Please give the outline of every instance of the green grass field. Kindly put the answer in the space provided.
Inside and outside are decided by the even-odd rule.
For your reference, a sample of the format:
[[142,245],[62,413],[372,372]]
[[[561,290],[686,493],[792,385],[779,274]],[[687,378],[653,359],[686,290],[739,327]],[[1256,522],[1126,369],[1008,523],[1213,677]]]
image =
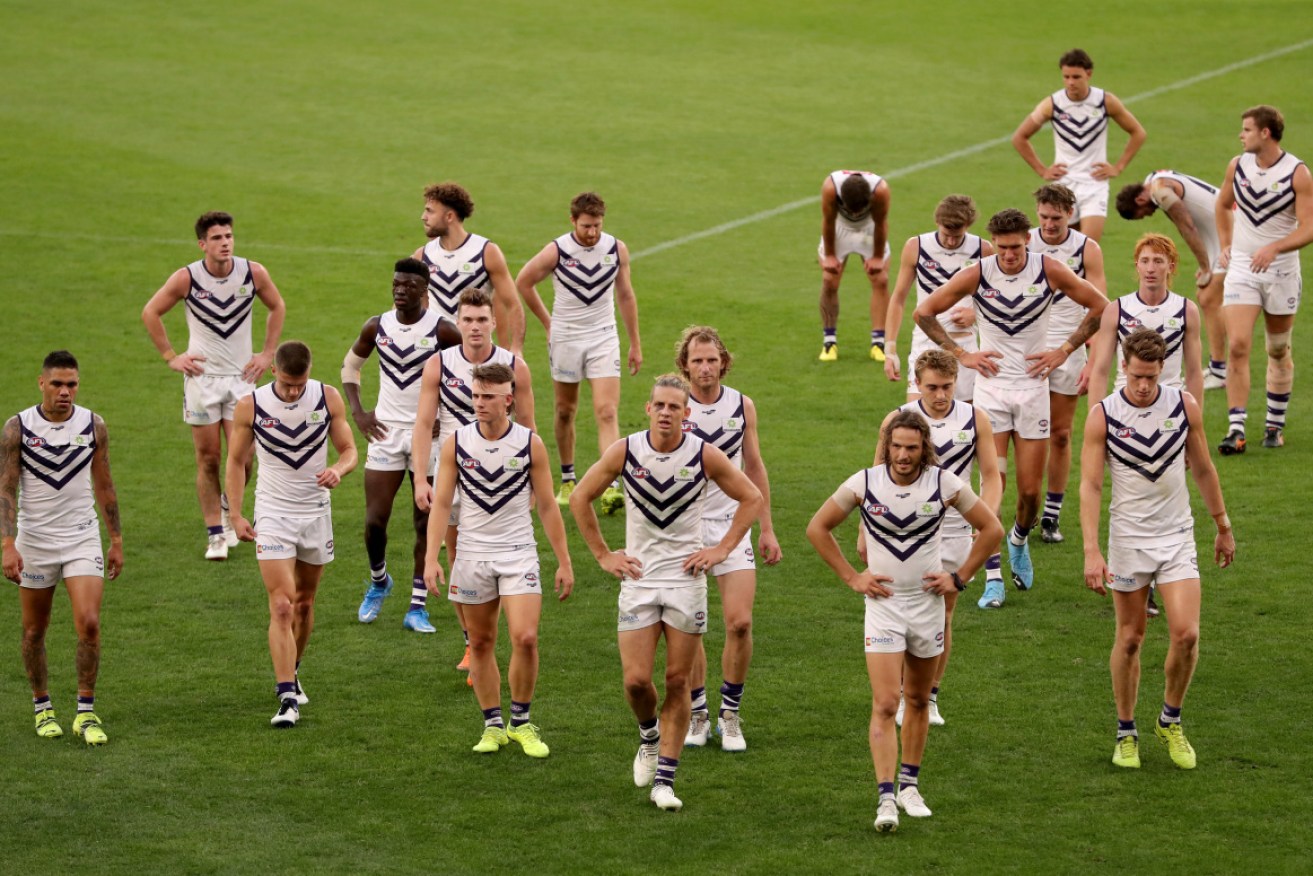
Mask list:
[[[1200,768],[1180,773],[1146,733],[1143,770],[1127,775],[1108,763],[1115,725],[1106,663],[1113,632],[1111,605],[1083,589],[1074,476],[1061,546],[1034,544],[1038,586],[989,614],[963,603],[941,703],[948,725],[931,733],[921,785],[936,816],[877,837],[859,601],[816,559],[802,534],[808,518],[845,476],[870,462],[877,424],[904,396],[865,356],[866,298],[858,275],[844,288],[838,364],[818,364],[816,206],[810,203],[671,248],[664,243],[814,196],[829,170],[857,166],[890,174],[892,246],[930,227],[933,205],[949,191],[973,194],[984,216],[1009,205],[1029,210],[1037,179],[1002,141],[1058,79],[1057,55],[1079,44],[1097,60],[1094,82],[1128,100],[1150,139],[1118,186],[1163,166],[1218,180],[1237,146],[1240,110],[1267,101],[1286,112],[1290,152],[1313,156],[1313,24],[1303,3],[1104,3],[1072,15],[966,4],[641,3],[604,7],[522,1],[471,5],[234,2],[221,7],[75,2],[54,8],[9,5],[0,46],[0,270],[4,316],[0,413],[34,405],[41,357],[68,346],[83,362],[81,401],[107,418],[126,535],[127,569],[107,590],[99,706],[113,742],[101,750],[35,738],[18,646],[18,598],[0,600],[0,744],[0,871],[139,873],[573,872],[1308,872],[1313,838],[1303,808],[1313,796],[1303,542],[1313,433],[1305,377],[1296,386],[1286,450],[1218,461],[1240,551],[1234,569],[1206,571],[1200,667],[1184,713]],[[362,475],[353,474],[334,497],[338,560],[327,570],[303,678],[312,702],[295,732],[273,733],[266,602],[249,546],[225,564],[206,564],[179,383],[152,350],[137,314],[171,271],[197,257],[190,224],[210,208],[235,213],[239,253],[266,264],[289,304],[285,337],[308,341],[327,382],[364,319],[387,308],[391,263],[419,246],[423,185],[459,179],[478,203],[468,227],[499,242],[515,269],[566,227],[568,199],[589,188],[608,199],[607,227],[631,246],[646,360],[641,376],[623,382],[622,431],[646,427],[641,405],[652,377],[670,367],[677,331],[693,321],[718,325],[738,358],[730,383],[756,398],[785,563],[760,572],[753,667],[743,706],[749,752],[688,751],[679,769],[680,815],[658,813],[628,778],[636,732],[622,695],[614,629],[615,584],[600,573],[570,524],[578,582],[574,598],[544,608],[541,677],[533,713],[554,753],[537,763],[512,748],[485,759],[471,754],[480,714],[459,672],[460,634],[448,608],[435,604],[436,637],[403,633],[400,591],[372,627],[354,620],[364,578]],[[68,723],[75,693],[72,627],[61,595],[49,642],[53,698]],[[1104,240],[1112,294],[1131,288],[1131,242],[1166,219],[1132,225],[1112,216]],[[1139,722],[1147,728],[1160,703],[1165,623],[1154,621],[1146,644]],[[541,328],[531,321],[528,348],[543,426],[551,399]],[[399,502],[390,561],[404,576],[410,550]],[[1211,441],[1221,436],[1226,402],[1215,392],[1205,402]],[[597,457],[587,417],[580,419],[579,465]],[[722,634],[711,628],[712,686]],[[1311,341],[1307,318],[1296,329],[1296,350]],[[620,543],[622,521],[603,521],[609,540]],[[179,310],[168,325],[179,345],[185,332]]]

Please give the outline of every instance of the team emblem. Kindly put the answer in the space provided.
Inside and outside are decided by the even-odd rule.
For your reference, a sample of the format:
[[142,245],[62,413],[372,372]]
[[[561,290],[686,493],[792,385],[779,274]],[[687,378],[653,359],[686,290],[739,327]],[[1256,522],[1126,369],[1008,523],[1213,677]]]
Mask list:
[[601,262],[602,265],[607,266],[614,265],[616,261],[615,256],[609,254],[602,257]]
[[520,471],[522,461],[520,457],[512,457],[506,461],[505,468],[508,471]]
[[318,411],[312,411],[308,416],[308,421],[312,423],[320,423],[323,419],[323,414]]
[[934,503],[924,503],[920,506],[919,513],[922,516],[932,516],[937,512],[933,504]]
[[459,272],[463,274],[470,274],[475,272],[475,266],[471,263],[464,263],[459,267]]

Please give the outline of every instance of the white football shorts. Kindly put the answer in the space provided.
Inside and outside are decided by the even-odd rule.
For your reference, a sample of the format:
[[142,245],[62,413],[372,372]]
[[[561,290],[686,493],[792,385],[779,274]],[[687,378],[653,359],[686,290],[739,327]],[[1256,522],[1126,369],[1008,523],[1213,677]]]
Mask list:
[[416,469],[412,458],[413,424],[386,423],[387,432],[383,439],[369,442],[365,466],[366,470],[391,471],[414,471],[419,475],[430,478],[436,470],[440,442],[435,441],[431,444],[428,465],[421,470]]
[[244,381],[240,375],[202,375],[196,377],[184,376],[184,421],[187,425],[200,426],[218,423],[222,420],[232,420],[237,401],[254,391],[255,384]]
[[618,601],[618,632],[642,629],[658,623],[664,623],[684,633],[700,635],[705,633],[707,620],[707,580],[703,577],[693,583],[648,585],[628,580],[622,581]]
[[1020,438],[1037,440],[1049,438],[1050,416],[1049,391],[1047,384],[1027,389],[1009,389],[999,388],[996,383],[982,380],[976,384],[973,405],[978,409],[984,410],[996,435],[1003,432],[1015,432]]
[[865,597],[865,653],[907,653],[920,658],[932,658],[942,653],[944,646],[945,611],[943,598],[937,595],[922,592],[883,598]]
[[1154,583],[1161,586],[1180,580],[1200,579],[1195,543],[1191,540],[1179,544],[1145,549],[1128,548],[1111,541],[1109,545],[1107,566],[1112,576],[1111,589],[1121,592],[1134,592]]
[[1247,260],[1239,265],[1234,257],[1224,279],[1223,306],[1238,305],[1259,305],[1265,313],[1273,315],[1292,315],[1297,312],[1302,292],[1302,278],[1299,270],[1280,270],[1272,268],[1258,275],[1249,269]]
[[506,558],[490,560],[464,559],[458,551],[448,584],[448,600],[463,604],[484,604],[505,596],[542,595],[542,588],[537,550],[531,545],[529,552],[508,547]]
[[558,383],[578,383],[586,379],[609,378],[619,378],[621,374],[620,344],[618,334],[613,331],[604,335],[578,339],[553,337],[549,342],[549,360],[552,380]]
[[[708,570],[708,574],[715,577],[738,571],[755,570],[755,557],[752,545],[752,532],[750,528],[748,533],[731,551],[725,561]],[[726,518],[717,519],[703,518],[703,545],[708,546],[717,545],[724,537],[732,521]]]
[[20,586],[29,589],[46,589],[55,587],[58,582],[73,577],[104,577],[104,560],[98,524],[94,519],[86,531],[75,536],[56,539],[54,543],[29,537],[20,529],[15,539],[15,546],[24,563],[20,578]]
[[331,515],[325,514],[317,517],[307,518],[293,518],[269,516],[258,516],[254,523],[257,561],[273,561],[294,559],[313,565],[325,565],[334,559],[334,545]]

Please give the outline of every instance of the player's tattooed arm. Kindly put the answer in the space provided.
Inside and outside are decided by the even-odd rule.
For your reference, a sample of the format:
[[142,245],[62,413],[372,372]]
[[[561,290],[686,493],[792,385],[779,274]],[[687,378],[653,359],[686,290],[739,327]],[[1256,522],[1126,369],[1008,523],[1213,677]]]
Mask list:
[[112,480],[109,458],[109,442],[107,428],[102,418],[98,415],[94,415],[94,430],[96,446],[92,462],[93,485],[112,542],[122,542],[121,520],[115,487]]
[[14,416],[7,421],[0,436],[0,539],[12,539],[17,537],[17,493],[19,478],[20,440],[21,429],[18,417]]
[[1076,350],[1096,334],[1099,328],[1102,313],[1092,311],[1087,313],[1075,332],[1065,342],[1070,345],[1071,351]]

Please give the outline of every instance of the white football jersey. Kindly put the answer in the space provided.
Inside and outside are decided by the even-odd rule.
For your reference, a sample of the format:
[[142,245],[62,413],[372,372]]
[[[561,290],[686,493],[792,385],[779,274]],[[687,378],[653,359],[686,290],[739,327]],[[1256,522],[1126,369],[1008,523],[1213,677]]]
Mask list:
[[1218,189],[1210,184],[1193,176],[1166,169],[1152,172],[1144,180],[1145,190],[1149,193],[1151,201],[1158,207],[1163,206],[1154,195],[1154,184],[1161,180],[1169,180],[1180,185],[1184,193],[1181,199],[1206,247],[1211,265],[1220,252],[1220,243],[1218,238],[1215,207]]
[[472,423],[458,430],[453,437],[457,470],[457,484],[460,494],[460,522],[456,554],[463,559],[487,560],[537,553],[530,511],[533,494],[530,473],[532,432],[522,425],[510,423],[505,433],[494,439],[485,438],[478,423]]
[[481,362],[472,362],[466,359],[462,345],[457,345],[441,351],[441,378],[438,409],[441,447],[461,427],[476,422],[472,401],[473,370],[477,365],[504,364],[514,371],[516,358],[509,350],[493,345],[486,359]]
[[1007,389],[1028,389],[1046,386],[1047,380],[1026,374],[1026,356],[1046,349],[1048,318],[1055,291],[1048,284],[1043,255],[1028,252],[1026,264],[1017,274],[1007,274],[998,267],[996,255],[981,260],[981,276],[972,300],[977,310],[981,349],[999,351],[1003,358],[995,360],[1000,371],[991,377],[982,373],[977,376],[978,385],[988,384]]
[[317,484],[317,477],[327,466],[330,415],[323,385],[320,381],[312,379],[307,381],[301,396],[294,401],[284,401],[275,392],[276,381],[255,389],[253,427],[258,465],[256,470],[255,521],[264,516],[287,518],[314,518],[330,514],[330,490]]
[[[947,248],[940,242],[937,230],[918,235],[915,271],[915,284],[918,305],[925,301],[930,295],[962,269],[978,263],[982,257],[982,241],[978,235],[967,233],[960,245],[951,249]],[[935,346],[919,327],[914,324],[913,335],[913,349],[927,349]],[[960,335],[965,331],[950,320],[951,309],[938,315],[937,319],[946,332]]]
[[558,255],[552,274],[554,293],[552,312],[552,339],[568,340],[584,339],[615,333],[614,288],[620,267],[619,240],[604,232],[597,243],[589,248],[581,245],[572,232],[559,237],[554,241]]
[[1112,492],[1109,513],[1109,536],[1111,542],[1138,549],[1162,548],[1193,540],[1193,520],[1186,480],[1186,446],[1189,427],[1181,390],[1161,385],[1158,398],[1148,407],[1135,407],[1120,390],[1101,402],[1106,420],[1106,454],[1111,474]]
[[438,239],[431,240],[423,247],[422,260],[429,268],[429,309],[455,321],[460,294],[469,288],[491,290],[491,281],[484,264],[485,251],[489,243],[488,238],[468,232],[466,239],[454,250],[448,251],[443,249]]
[[[1050,256],[1070,269],[1080,278],[1085,278],[1085,254],[1089,238],[1079,231],[1069,228],[1065,239],[1057,244],[1050,244],[1043,239],[1039,229],[1035,228],[1030,231],[1029,251]],[[1051,348],[1061,346],[1079,326],[1089,310],[1070,299],[1064,293],[1055,292],[1050,314],[1046,345]]]
[[224,277],[216,277],[209,273],[203,258],[187,266],[190,280],[189,290],[184,300],[189,334],[188,354],[205,357],[204,369],[207,376],[238,376],[252,357],[251,318],[252,305],[255,298],[255,283],[248,259],[234,257],[231,271]]
[[416,419],[421,377],[425,364],[429,358],[439,352],[438,329],[442,318],[436,311],[425,309],[417,323],[408,325],[401,323],[395,310],[380,315],[375,340],[380,369],[379,393],[375,413],[377,419],[391,427],[412,429]]
[[1117,366],[1115,390],[1120,390],[1125,386],[1126,380],[1121,344],[1128,335],[1141,328],[1150,328],[1162,336],[1168,347],[1160,378],[1160,385],[1184,389],[1184,367],[1183,344],[1186,332],[1187,302],[1184,297],[1170,291],[1163,303],[1156,305],[1146,304],[1137,292],[1117,298],[1115,305],[1118,309],[1117,347],[1115,354]]
[[[971,484],[975,467],[978,434],[976,427],[975,407],[967,403],[955,400],[947,415],[941,419],[933,418],[919,399],[905,404],[899,409],[919,413],[931,426],[931,441],[935,446],[939,467],[957,476],[966,484]],[[957,509],[949,507],[941,529],[943,535],[970,535],[971,527]]]
[[859,508],[867,550],[868,569],[873,573],[890,576],[894,581],[887,584],[896,596],[923,595],[924,575],[943,571],[940,555],[940,532],[947,508],[946,501],[955,498],[964,485],[960,478],[938,467],[927,467],[914,483],[905,486],[895,483],[883,464],[856,473],[846,480],[835,498],[840,507],[851,508],[854,500]]
[[[1232,262],[1248,271],[1250,257],[1253,252],[1290,234],[1298,226],[1293,178],[1302,161],[1286,151],[1270,168],[1259,168],[1255,155],[1248,153],[1241,155],[1235,170],[1233,184],[1236,205],[1232,245]],[[1276,255],[1269,269],[1300,273],[1299,251],[1292,251]]]
[[866,180],[873,192],[882,180],[880,176],[872,172],[855,170],[836,170],[829,175],[836,192],[836,199],[837,219],[855,225],[861,225],[871,219],[869,199],[859,211],[851,212],[846,209],[839,195],[844,182],[848,177],[856,175],[861,176]]
[[38,405],[19,413],[20,438],[19,459],[20,477],[17,516],[17,527],[26,538],[56,544],[73,540],[97,527],[91,471],[91,464],[95,449],[94,413],[75,404],[67,420],[56,422],[47,420]]
[[[721,450],[741,471],[743,467],[743,446],[745,423],[744,398],[740,392],[722,384],[720,397],[712,404],[703,404],[689,396],[690,419],[684,421],[684,431],[692,434]],[[734,516],[739,504],[728,497],[716,483],[708,482],[707,493],[703,508],[703,518],[708,519],[728,519]]]
[[703,506],[708,484],[703,468],[703,440],[690,433],[684,433],[678,447],[669,452],[657,452],[651,445],[648,431],[628,435],[621,478],[626,500],[626,553],[642,563],[640,585],[651,586],[691,584],[706,580],[703,575],[692,576],[684,571],[683,564],[690,555],[703,548]]
[[1067,176],[1091,180],[1094,164],[1107,161],[1107,138],[1108,116],[1104,89],[1091,87],[1085,99],[1071,102],[1062,88],[1051,95],[1053,107],[1050,123],[1054,134],[1055,150],[1055,162],[1067,165]]

